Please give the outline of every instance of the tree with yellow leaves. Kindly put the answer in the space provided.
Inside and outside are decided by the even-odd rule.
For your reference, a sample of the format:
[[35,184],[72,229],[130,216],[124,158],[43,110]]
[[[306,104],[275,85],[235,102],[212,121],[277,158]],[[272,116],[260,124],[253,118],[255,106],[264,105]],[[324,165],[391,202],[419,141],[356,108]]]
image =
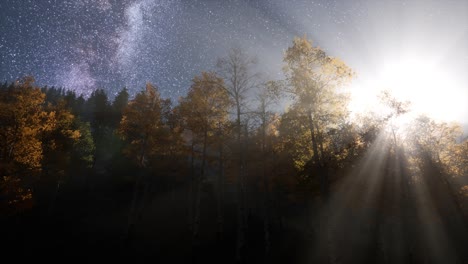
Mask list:
[[[350,81],[354,74],[352,70],[343,62],[337,58],[331,57],[324,52],[321,48],[313,46],[311,41],[304,37],[302,38],[294,38],[292,46],[287,49],[284,56],[284,61],[286,64],[283,69],[286,76],[286,84],[285,91],[293,96],[294,102],[293,107],[295,115],[308,130],[309,144],[311,151],[312,157],[310,157],[313,162],[315,167],[320,169],[319,178],[321,191],[324,199],[328,198],[328,177],[324,167],[330,153],[327,152],[327,146],[328,142],[327,133],[330,128],[334,128],[338,124],[343,121],[347,114],[346,110],[347,96],[340,87]],[[316,173],[311,171],[312,174]]]
[[[128,104],[124,109],[122,119],[117,133],[128,143],[124,149],[124,154],[135,162],[138,167],[143,168],[151,167],[156,165],[156,158],[165,156],[170,152],[171,148],[172,140],[175,136],[173,132],[165,122],[169,117],[171,109],[169,100],[165,100],[161,98],[157,88],[150,83],[146,83],[146,91],[138,93]],[[125,236],[126,239],[134,226],[136,218],[141,213],[143,204],[138,202],[139,198],[144,201],[148,191],[148,178],[144,181],[141,173],[138,174],[135,184],[133,198],[128,218],[128,226]]]
[[71,123],[74,117],[69,112],[62,108],[49,108],[45,106],[45,95],[39,88],[34,86],[34,78],[27,77],[4,90],[0,91],[0,170],[2,195],[9,206],[15,209],[32,198],[31,186],[43,168],[44,155],[50,150],[57,148],[58,142],[53,140],[52,134],[64,136],[73,140],[80,136],[79,132],[71,128]]
[[462,136],[462,129],[458,124],[452,123],[438,122],[426,116],[422,115],[415,119],[410,125],[407,130],[407,145],[409,152],[410,150],[415,157],[421,157],[423,153],[435,162],[445,166],[451,159],[454,153],[458,157],[463,155],[457,155],[456,151],[457,145],[457,139]]
[[[329,162],[333,154],[330,150],[331,143],[330,130],[336,128],[338,124],[342,123],[347,115],[346,106],[348,98],[341,88],[353,77],[353,71],[342,60],[327,55],[321,48],[313,46],[311,41],[305,37],[293,39],[293,45],[286,50],[284,57],[285,65],[283,69],[286,76],[286,82],[285,91],[291,95],[294,101],[293,107],[299,126],[306,129],[305,133],[308,143],[304,144],[312,151],[312,156],[301,157],[307,161],[302,164],[312,179],[314,175],[318,176],[321,195],[324,206],[323,218],[320,222],[327,223],[328,219],[327,206],[329,198]],[[326,247],[326,255],[332,263],[335,256],[331,240],[331,229],[329,225],[322,231],[326,233],[327,242],[322,244]],[[305,164],[310,168],[306,169]]]
[[204,72],[199,76],[195,76],[191,87],[186,97],[181,98],[179,107],[181,116],[186,129],[191,132],[193,142],[201,142],[201,168],[199,176],[196,182],[196,188],[195,211],[194,218],[190,220],[193,230],[193,235],[195,239],[198,235],[200,217],[200,210],[201,188],[205,175],[207,159],[207,149],[212,141],[213,142],[220,127],[224,126],[228,121],[228,110],[231,104],[229,95],[224,87],[224,80],[213,73]]
[[162,99],[156,87],[150,83],[146,83],[146,91],[138,93],[133,100],[132,99],[124,110],[123,115],[118,131],[119,135],[129,143],[124,150],[124,154],[135,161],[138,166],[143,168],[147,166],[151,158],[165,152],[164,143],[167,143],[170,132],[163,122],[170,110],[170,101]]
[[[72,157],[75,151],[76,144],[80,144],[85,131],[76,124],[76,119],[67,108],[65,100],[59,100],[54,104],[48,103],[43,109],[50,113],[54,113],[54,123],[53,128],[49,131],[42,132],[41,138],[43,151],[43,157],[41,179],[41,186],[50,186],[53,191],[48,193],[47,196],[50,196],[49,208],[49,212],[53,211],[57,199],[62,185],[67,179],[70,172],[70,166],[72,162]],[[41,189],[36,187],[36,190]]]

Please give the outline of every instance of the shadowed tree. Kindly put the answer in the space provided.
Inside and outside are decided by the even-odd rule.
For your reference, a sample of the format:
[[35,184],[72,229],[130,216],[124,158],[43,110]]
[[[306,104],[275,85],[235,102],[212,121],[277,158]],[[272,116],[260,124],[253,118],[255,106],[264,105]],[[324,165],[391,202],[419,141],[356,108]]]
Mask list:
[[[451,124],[443,122],[437,122],[426,116],[418,116],[410,125],[407,130],[406,147],[411,161],[421,171],[429,165],[433,170],[427,175],[438,175],[437,183],[433,184],[439,188],[443,186],[447,189],[438,192],[445,192],[450,194],[454,203],[456,204],[458,211],[463,212],[462,203],[463,197],[458,197],[458,193],[463,184],[463,177],[467,177],[466,173],[468,166],[466,162],[467,158],[463,151],[467,144],[467,139],[459,141],[463,134],[461,128],[458,124]],[[431,172],[436,170],[438,174]],[[424,175],[419,176],[424,177]]]
[[106,93],[103,89],[96,89],[85,102],[83,112],[83,121],[90,123],[94,142],[96,147],[95,149],[93,165],[94,169],[100,173],[105,171],[106,164],[112,156],[112,151],[110,151],[112,145],[110,139],[112,139],[113,129],[111,128],[112,124],[111,106]]
[[201,187],[206,176],[207,156],[207,152],[209,145],[213,142],[215,135],[220,127],[228,121],[228,110],[231,104],[230,98],[224,86],[224,81],[213,73],[202,72],[201,76],[196,76],[193,80],[192,85],[186,97],[181,98],[179,107],[180,115],[184,121],[184,125],[192,134],[192,141],[201,143],[201,167],[200,174],[196,182],[195,212],[193,222],[193,236],[196,241],[198,236],[200,220],[200,213]]
[[457,144],[457,139],[462,137],[462,132],[461,127],[457,124],[451,124],[443,122],[437,122],[426,116],[419,116],[409,125],[407,133],[407,139],[410,149],[417,151],[423,151],[430,155],[431,159],[440,164],[448,163]]
[[100,139],[104,135],[105,131],[104,132],[105,127],[109,125],[111,121],[110,114],[111,106],[106,93],[103,89],[96,89],[91,95],[86,102],[87,110],[86,108],[87,114],[87,120],[92,124],[93,133],[95,138]]
[[44,132],[41,137],[43,149],[44,157],[42,164],[42,174],[41,181],[48,181],[47,185],[53,184],[53,192],[49,207],[50,214],[53,210],[61,188],[61,184],[67,180],[67,177],[71,172],[70,168],[74,145],[80,140],[81,136],[80,130],[75,123],[75,117],[70,112],[63,99],[58,99],[54,105],[49,104],[45,109],[50,113],[54,113],[55,119],[55,123],[52,130]]
[[112,125],[113,127],[117,127],[122,117],[124,108],[127,106],[129,99],[129,94],[127,89],[123,88],[117,95],[114,100],[111,107],[112,109]]
[[[439,251],[428,254],[433,258],[443,258],[445,262],[464,263],[468,258],[464,247],[468,242],[467,238],[468,230],[466,210],[463,205],[467,198],[460,195],[459,191],[466,182],[467,175],[459,174],[467,169],[467,163],[461,164],[457,162],[467,157],[459,152],[467,140],[463,141],[461,128],[458,124],[433,121],[428,116],[419,116],[406,128],[407,136],[404,145],[407,158],[412,170],[412,182],[418,194],[415,198],[419,203],[416,212],[425,218],[422,224],[422,228],[428,228],[435,233],[427,237],[425,243],[436,245],[443,239],[447,239],[452,243],[450,247],[441,246]],[[427,225],[437,218],[437,224],[431,227]]]
[[468,178],[468,137],[466,136],[458,143],[453,145],[448,149],[450,150],[448,154],[446,165],[449,172],[453,175],[459,177],[463,177]]
[[90,124],[79,121],[77,121],[76,126],[80,132],[80,139],[75,142],[74,147],[74,154],[77,161],[75,162],[83,162],[83,167],[90,168],[92,165],[95,146],[92,138]]
[[237,220],[237,236],[236,257],[239,261],[242,257],[242,252],[245,248],[245,231],[246,227],[244,201],[244,166],[245,162],[243,162],[244,156],[241,146],[242,125],[241,122],[242,116],[245,112],[246,102],[246,98],[251,90],[257,86],[257,82],[258,74],[254,72],[253,68],[257,62],[256,59],[249,56],[242,50],[238,48],[231,49],[226,57],[218,59],[217,63],[218,73],[224,80],[225,84],[225,89],[233,102],[235,110],[236,143],[237,147],[236,152],[237,152],[238,166],[237,193],[238,197]]
[[318,47],[313,47],[311,42],[305,38],[295,38],[292,46],[288,48],[285,54],[284,59],[285,64],[284,69],[286,76],[286,84],[285,91],[292,95],[294,102],[294,107],[299,118],[304,119],[310,137],[309,142],[313,152],[312,157],[313,162],[321,171],[319,175],[321,192],[324,200],[328,198],[328,178],[324,168],[329,155],[326,151],[327,132],[333,127],[343,121],[347,114],[346,110],[347,98],[346,94],[340,90],[341,86],[347,83],[353,77],[353,72],[345,63],[338,59],[328,56],[323,50]]
[[[123,116],[118,129],[118,133],[121,137],[127,143],[123,151],[126,156],[132,160],[141,168],[146,168],[150,165],[155,166],[154,162],[156,157],[166,155],[170,149],[167,145],[171,143],[171,131],[165,123],[167,119],[167,114],[170,113],[170,101],[161,99],[157,88],[148,82],[146,86],[146,91],[138,93],[134,99],[130,101],[123,111]],[[126,240],[134,227],[135,217],[141,213],[137,207],[138,199],[144,200],[148,189],[148,179],[144,180],[141,171],[137,176],[134,188],[134,192],[128,219],[128,227],[125,236]]]
[[[313,46],[307,38],[294,38],[292,45],[286,51],[284,57],[285,65],[283,69],[286,76],[286,82],[285,91],[292,95],[296,117],[308,128],[308,145],[312,151],[312,156],[308,163],[311,168],[309,172],[312,179],[314,174],[318,174],[321,195],[324,205],[324,218],[323,222],[327,222],[327,205],[329,194],[329,161],[332,154],[329,150],[330,142],[328,132],[338,124],[343,122],[347,114],[346,107],[348,98],[341,88],[353,77],[353,71],[343,62],[337,58],[328,56],[321,48]],[[332,263],[335,254],[329,251],[328,256]],[[328,250],[332,250],[331,246],[327,246]]]
[[52,142],[42,142],[49,136],[54,135],[59,136],[63,135],[72,137],[79,136],[79,132],[73,130],[68,126],[74,117],[66,111],[54,109],[45,109],[45,95],[39,88],[34,86],[34,79],[31,77],[27,77],[22,80],[17,82],[5,90],[0,90],[0,168],[2,200],[7,202],[7,206],[14,209],[20,207],[32,198],[31,188],[33,183],[37,181],[37,177],[42,170],[45,151],[57,145]]
[[262,176],[262,181],[263,197],[262,195],[263,205],[264,238],[265,248],[265,255],[270,251],[270,217],[269,208],[271,204],[269,194],[269,180],[267,176],[267,165],[268,153],[272,153],[272,147],[267,145],[268,129],[275,119],[275,115],[271,109],[278,100],[280,89],[279,91],[280,85],[275,82],[271,81],[261,85],[256,98],[257,104],[257,108],[254,112],[255,116],[260,120],[260,135]]
[[398,120],[405,114],[409,112],[410,102],[406,101],[401,101],[394,97],[389,91],[385,90],[380,95],[380,99],[382,104],[387,107],[387,113],[384,114],[383,122],[387,124],[391,131],[393,138],[393,145],[395,149],[398,147],[398,143],[397,138],[398,137],[397,133],[400,128],[398,124]]

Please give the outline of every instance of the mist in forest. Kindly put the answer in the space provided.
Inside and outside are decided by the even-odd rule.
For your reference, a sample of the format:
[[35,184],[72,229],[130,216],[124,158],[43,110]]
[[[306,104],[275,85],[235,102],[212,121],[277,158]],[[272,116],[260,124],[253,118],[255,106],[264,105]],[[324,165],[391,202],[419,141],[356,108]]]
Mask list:
[[[468,188],[467,83],[461,72],[466,69],[467,31],[457,26],[468,9],[465,2],[398,2],[375,4],[364,1],[293,1],[289,6],[276,1],[168,1],[131,0],[65,1],[58,3],[0,1],[0,59],[0,218],[4,257],[67,260],[71,257],[100,258],[116,260],[187,263],[468,263]],[[374,24],[381,33],[358,38],[357,32],[371,32],[369,26]],[[431,33],[440,33],[432,43],[425,42]],[[442,52],[443,43],[451,43],[453,50]],[[378,21],[382,10],[387,10],[387,20]]]

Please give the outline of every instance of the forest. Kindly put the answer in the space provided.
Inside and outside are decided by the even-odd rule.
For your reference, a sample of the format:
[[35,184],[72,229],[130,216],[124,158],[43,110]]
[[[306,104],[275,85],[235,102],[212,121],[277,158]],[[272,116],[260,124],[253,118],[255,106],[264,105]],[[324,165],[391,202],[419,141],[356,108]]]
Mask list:
[[383,92],[379,98],[382,111],[352,117],[347,107],[350,99],[345,88],[357,74],[344,62],[328,54],[305,37],[294,38],[283,54],[283,80],[267,80],[258,70],[257,59],[239,48],[231,49],[214,63],[215,71],[202,71],[193,78],[187,93],[176,101],[161,97],[157,84],[147,83],[141,92],[132,95],[125,87],[116,95],[107,94],[105,89],[97,89],[88,97],[64,88],[38,87],[31,76],[2,84],[0,90],[0,214],[3,256],[44,258],[64,261],[71,256],[111,260],[152,261],[165,263],[468,263],[468,138],[460,124],[438,121],[422,114],[404,126],[399,120],[411,111],[411,102],[401,101],[389,91]]

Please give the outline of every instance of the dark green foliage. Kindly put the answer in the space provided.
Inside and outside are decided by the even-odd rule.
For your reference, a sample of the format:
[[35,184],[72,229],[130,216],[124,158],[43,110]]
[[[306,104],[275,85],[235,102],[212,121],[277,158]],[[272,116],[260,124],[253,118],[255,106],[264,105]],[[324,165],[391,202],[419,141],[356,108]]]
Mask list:
[[93,166],[94,160],[95,147],[91,132],[91,125],[87,122],[83,122],[79,120],[76,120],[75,123],[76,128],[80,131],[80,136],[78,140],[74,142],[73,150],[73,154],[74,162],[81,164],[82,167],[90,168]]
[[124,108],[127,106],[129,99],[129,94],[127,89],[123,88],[117,95],[114,100],[112,104],[112,110],[111,108],[112,114],[112,125],[113,127],[117,127],[121,120]]

